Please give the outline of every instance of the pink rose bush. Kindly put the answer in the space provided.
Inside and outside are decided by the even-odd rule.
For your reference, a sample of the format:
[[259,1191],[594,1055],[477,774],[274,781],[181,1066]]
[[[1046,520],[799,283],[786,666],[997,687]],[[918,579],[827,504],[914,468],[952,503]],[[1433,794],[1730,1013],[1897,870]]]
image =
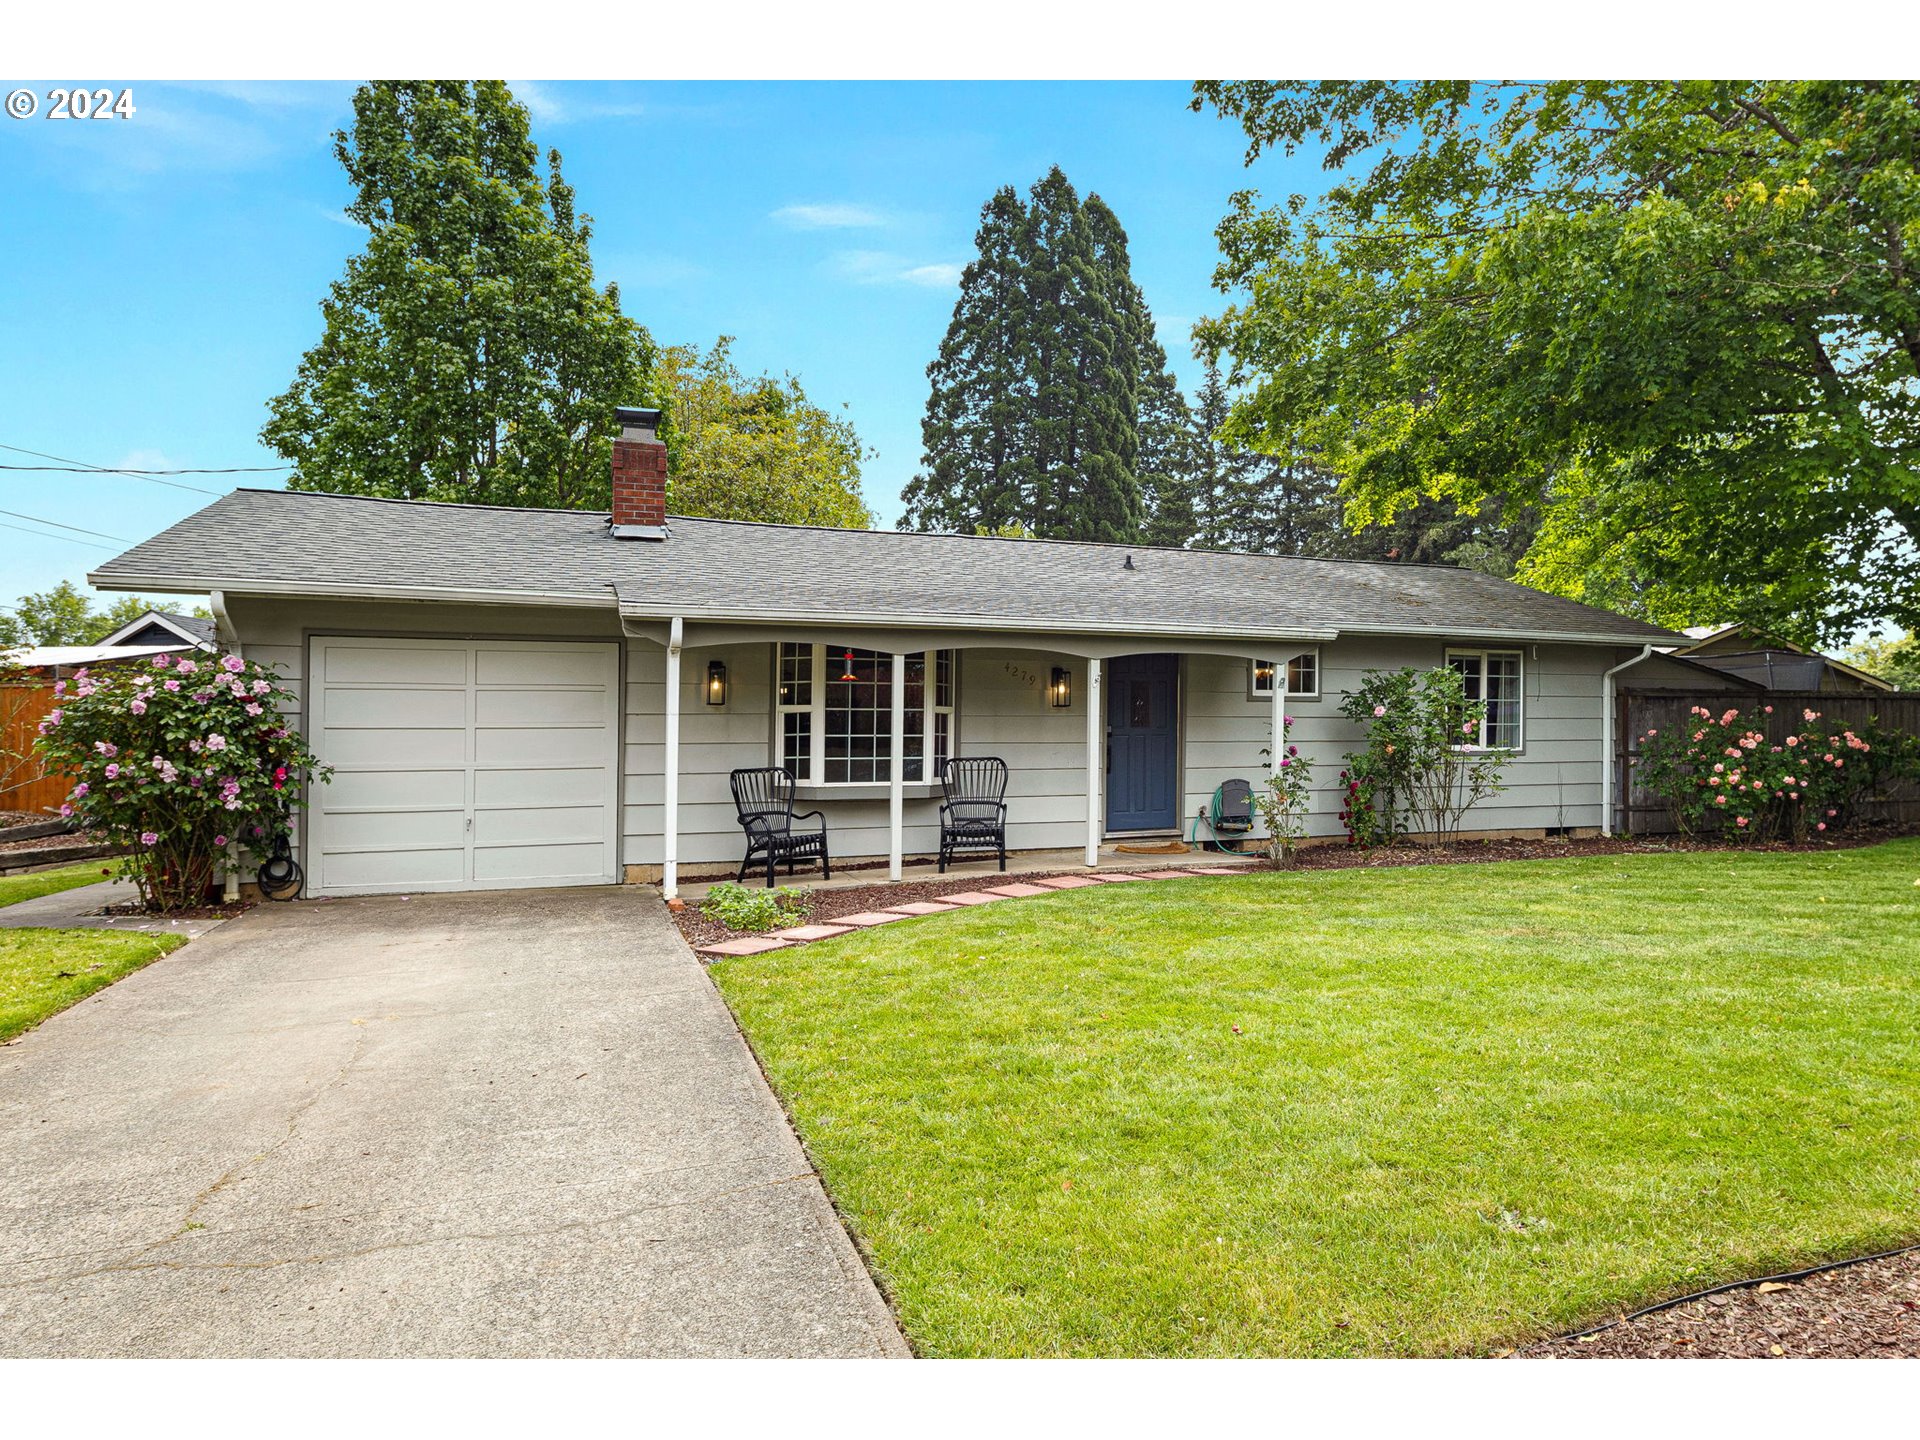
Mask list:
[[[1717,713],[1694,705],[1679,729],[1649,729],[1642,737],[1633,763],[1635,782],[1664,799],[1680,831],[1689,835],[1716,834],[1743,842],[1783,838],[1797,843],[1839,829],[1862,801],[1891,784],[1920,779],[1920,738],[1886,731],[1871,719],[1857,729],[1826,721],[1820,712],[1803,707],[1797,730],[1779,734],[1771,705],[1752,718],[1734,708]],[[1788,714],[1779,723],[1795,723]]]
[[[46,716],[38,743],[49,767],[76,778],[64,809],[130,852],[128,866],[149,908],[164,911],[202,904],[218,879],[225,846],[236,836],[261,855],[288,829],[288,806],[303,804],[302,782],[328,778],[298,735],[286,728],[279,712],[293,700],[265,668],[229,654],[214,662],[157,655],[151,664],[80,673],[55,687],[61,706]],[[199,689],[180,680],[198,673],[203,676]]]

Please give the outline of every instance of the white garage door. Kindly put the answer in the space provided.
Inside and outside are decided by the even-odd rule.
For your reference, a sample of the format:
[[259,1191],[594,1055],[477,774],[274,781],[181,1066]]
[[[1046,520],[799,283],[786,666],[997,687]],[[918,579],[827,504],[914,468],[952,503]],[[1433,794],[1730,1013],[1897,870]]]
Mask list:
[[331,784],[314,786],[307,826],[310,894],[360,894],[610,883],[617,880],[618,652],[614,644],[319,637],[312,641],[308,736],[322,762],[335,768]]

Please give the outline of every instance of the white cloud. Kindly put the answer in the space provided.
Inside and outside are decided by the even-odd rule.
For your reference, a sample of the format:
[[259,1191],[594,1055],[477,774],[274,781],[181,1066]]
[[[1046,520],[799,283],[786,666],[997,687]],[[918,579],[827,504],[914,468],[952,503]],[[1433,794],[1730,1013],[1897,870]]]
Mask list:
[[900,274],[898,278],[907,283],[935,288],[950,288],[958,285],[963,271],[962,265],[950,263],[937,263],[912,267]]
[[885,215],[868,207],[844,203],[787,205],[773,211],[770,216],[775,222],[794,229],[840,229],[881,228],[890,223]]
[[509,82],[509,87],[517,100],[524,105],[536,122],[556,125],[601,119],[636,117],[649,112],[647,107],[635,102],[607,101],[588,97],[577,85],[569,86],[564,93],[549,87],[546,83],[522,80]]
[[950,263],[915,263],[909,259],[889,252],[872,250],[844,250],[835,253],[831,261],[832,268],[843,278],[858,284],[906,284],[931,288],[950,288],[959,282],[963,266]]

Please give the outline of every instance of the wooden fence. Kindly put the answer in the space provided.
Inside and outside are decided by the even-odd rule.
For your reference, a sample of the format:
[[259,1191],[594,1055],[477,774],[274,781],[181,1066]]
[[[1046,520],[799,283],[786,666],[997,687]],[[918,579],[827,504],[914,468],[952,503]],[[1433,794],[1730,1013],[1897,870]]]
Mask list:
[[[1627,689],[1617,697],[1615,770],[1616,832],[1642,835],[1672,833],[1676,828],[1666,802],[1637,783],[1636,766],[1641,738],[1650,730],[1671,730],[1684,724],[1693,706],[1703,706],[1718,715],[1731,706],[1753,721],[1762,721],[1770,743],[1782,744],[1786,736],[1803,728],[1803,710],[1818,711],[1823,723],[1837,728],[1860,727],[1871,719],[1882,728],[1920,735],[1920,694],[1841,694]],[[1920,823],[1920,786],[1909,783],[1859,805],[1861,818],[1886,823]],[[1767,705],[1774,707],[1770,716],[1762,710]]]
[[48,775],[33,745],[38,737],[38,723],[55,705],[51,684],[11,681],[0,685],[0,810],[40,811],[56,809],[65,799],[73,783],[60,773]]

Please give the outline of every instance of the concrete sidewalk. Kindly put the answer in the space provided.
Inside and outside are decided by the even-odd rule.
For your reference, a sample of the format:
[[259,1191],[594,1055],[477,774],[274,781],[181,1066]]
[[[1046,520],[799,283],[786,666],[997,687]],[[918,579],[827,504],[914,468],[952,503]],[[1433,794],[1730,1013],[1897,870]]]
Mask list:
[[131,882],[101,881],[0,907],[0,928],[94,928],[149,933],[174,933],[196,938],[227,922],[224,917],[214,916],[181,919],[146,915],[103,915],[96,913],[106,906],[130,903],[139,899],[139,893]]
[[720,999],[648,890],[607,888],[264,905],[0,1048],[0,1354],[15,1356],[878,1356],[906,1354],[903,1341]]

